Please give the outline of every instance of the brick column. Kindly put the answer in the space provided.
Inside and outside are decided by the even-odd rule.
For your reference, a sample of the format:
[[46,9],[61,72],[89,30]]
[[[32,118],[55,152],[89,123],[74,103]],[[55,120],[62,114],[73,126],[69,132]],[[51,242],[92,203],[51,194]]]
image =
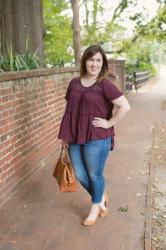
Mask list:
[[110,80],[114,82],[123,93],[125,92],[125,70],[124,66],[125,64],[125,60],[121,60],[112,59],[108,60],[109,76]]

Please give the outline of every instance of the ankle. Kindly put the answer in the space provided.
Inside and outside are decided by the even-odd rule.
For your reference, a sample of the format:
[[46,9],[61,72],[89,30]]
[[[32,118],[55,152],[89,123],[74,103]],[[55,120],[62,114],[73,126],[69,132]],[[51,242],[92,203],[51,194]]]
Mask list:
[[89,214],[90,213],[95,213],[96,211],[96,213],[100,210],[100,206],[99,203],[92,203],[90,210]]
[[101,202],[100,204],[99,202],[99,206],[101,210],[105,211],[106,209],[105,203]]
[[95,218],[98,214],[100,210],[99,204],[92,203],[89,213],[88,217],[92,217]]
[[106,209],[105,200],[106,202],[105,198],[105,194],[103,194],[102,199],[100,203],[98,203],[100,208],[100,209],[105,211]]

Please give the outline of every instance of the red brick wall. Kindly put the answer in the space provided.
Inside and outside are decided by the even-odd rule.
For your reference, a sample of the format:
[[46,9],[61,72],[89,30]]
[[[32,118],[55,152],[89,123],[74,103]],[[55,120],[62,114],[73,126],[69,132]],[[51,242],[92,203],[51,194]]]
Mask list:
[[[0,75],[0,206],[17,191],[21,184],[25,183],[31,175],[42,167],[47,166],[55,162],[59,148],[59,144],[57,137],[60,122],[64,109],[64,94],[67,86],[70,79],[77,76],[79,72],[77,68],[65,68],[61,69],[51,69],[35,70],[27,72],[11,73],[4,73]],[[116,73],[115,63],[112,63],[112,68]]]
[[124,60],[120,60],[110,59],[109,62],[109,66],[108,64],[109,71],[113,76],[110,75],[110,80],[112,80],[118,87],[122,92],[125,92],[125,70],[124,66],[125,62]]
[[[23,183],[38,169],[50,163],[51,158],[55,161],[59,146],[57,139],[58,128],[64,109],[64,93],[68,83],[68,80],[79,74],[77,69],[65,69],[58,73],[56,69],[54,71],[50,70],[46,71],[39,70],[39,76],[32,76],[38,72],[36,71],[29,72],[28,78],[20,78],[25,76],[25,72],[19,73],[2,74],[0,77],[0,100],[0,204],[3,204],[19,187]],[[43,72],[45,75],[41,76]]]

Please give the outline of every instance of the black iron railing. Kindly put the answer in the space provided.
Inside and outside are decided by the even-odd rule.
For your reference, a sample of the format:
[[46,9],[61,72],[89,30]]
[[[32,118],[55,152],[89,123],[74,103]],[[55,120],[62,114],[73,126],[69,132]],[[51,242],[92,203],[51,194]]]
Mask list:
[[145,71],[147,72],[134,72],[130,74],[127,74],[125,78],[125,92],[127,92],[133,89],[135,89],[137,92],[138,87],[139,88],[149,79],[150,75],[150,71]]

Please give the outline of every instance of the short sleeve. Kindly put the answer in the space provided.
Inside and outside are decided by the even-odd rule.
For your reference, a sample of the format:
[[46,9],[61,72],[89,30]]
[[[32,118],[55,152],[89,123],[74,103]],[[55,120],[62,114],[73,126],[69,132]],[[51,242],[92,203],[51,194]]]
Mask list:
[[116,99],[123,95],[123,94],[117,87],[117,86],[110,81],[108,80],[104,80],[102,83],[102,91],[104,96],[107,100],[107,101],[111,102]]
[[65,96],[65,99],[68,100],[69,94],[70,94],[72,81],[70,81],[67,88]]

